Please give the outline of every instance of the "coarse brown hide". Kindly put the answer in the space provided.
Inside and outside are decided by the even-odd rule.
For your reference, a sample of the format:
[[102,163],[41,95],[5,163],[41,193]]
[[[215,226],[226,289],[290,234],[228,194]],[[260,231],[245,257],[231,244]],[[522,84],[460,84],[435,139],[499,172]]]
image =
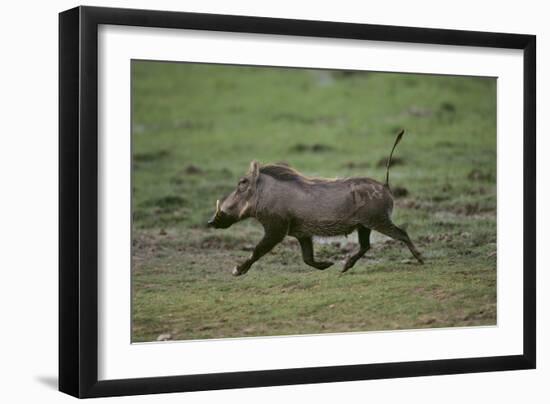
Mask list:
[[334,263],[326,261],[314,261],[312,236],[321,236],[325,237],[347,235],[354,231],[358,231],[359,251],[346,260],[342,272],[348,271],[370,248],[370,232],[374,230],[404,242],[418,261],[422,263],[422,258],[405,231],[394,225],[390,219],[393,208],[393,197],[388,184],[389,178],[389,168],[394,149],[403,135],[402,130],[398,135],[388,161],[386,179],[386,184],[366,177],[330,179],[307,177],[289,166],[278,164],[261,165],[256,161],[252,161],[247,174],[240,179],[236,188],[228,195],[216,202],[216,212],[208,223],[213,228],[225,229],[237,222],[251,217],[256,219],[263,225],[265,232],[262,240],[258,243],[249,259],[234,268],[232,273],[237,276],[247,272],[252,264],[268,252],[286,236],[293,236],[299,241],[302,251],[302,256],[305,263],[318,269],[326,269]]

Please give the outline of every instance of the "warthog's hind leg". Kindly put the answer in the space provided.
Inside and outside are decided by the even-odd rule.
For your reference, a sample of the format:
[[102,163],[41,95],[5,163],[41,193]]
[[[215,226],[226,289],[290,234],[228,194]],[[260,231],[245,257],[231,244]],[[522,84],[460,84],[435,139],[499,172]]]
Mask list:
[[419,263],[423,264],[424,262],[421,254],[416,248],[410,239],[406,231],[398,227],[394,224],[388,219],[387,221],[373,229],[377,231],[390,237],[403,242],[406,244],[413,256],[417,259]]
[[312,237],[300,237],[302,238],[297,238],[300,244],[302,252],[303,261],[308,265],[320,270],[323,270],[333,265],[333,262],[324,261],[318,262],[314,260],[313,246]]
[[370,248],[370,237],[371,229],[360,225],[357,229],[358,237],[360,248],[358,252],[351,256],[347,259],[341,272],[343,273],[355,265],[355,264]]

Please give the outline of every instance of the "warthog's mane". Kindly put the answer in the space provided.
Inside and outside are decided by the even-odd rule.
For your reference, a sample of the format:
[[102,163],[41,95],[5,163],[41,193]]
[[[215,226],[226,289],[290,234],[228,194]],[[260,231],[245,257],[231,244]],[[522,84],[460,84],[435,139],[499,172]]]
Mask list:
[[260,167],[260,173],[270,176],[275,179],[282,181],[294,181],[296,182],[310,184],[326,182],[333,182],[341,179],[336,178],[329,178],[309,177],[302,174],[293,168],[287,165],[281,164],[267,164]]
[[270,176],[278,180],[285,181],[296,181],[305,180],[308,178],[303,175],[294,169],[290,167],[285,165],[273,164],[267,164],[260,167],[260,173]]
[[267,164],[260,167],[259,172],[269,176],[277,180],[289,182],[295,182],[304,185],[319,185],[324,184],[347,183],[378,185],[383,185],[382,183],[371,178],[365,177],[351,177],[333,178],[311,177],[302,174],[293,168],[285,164]]

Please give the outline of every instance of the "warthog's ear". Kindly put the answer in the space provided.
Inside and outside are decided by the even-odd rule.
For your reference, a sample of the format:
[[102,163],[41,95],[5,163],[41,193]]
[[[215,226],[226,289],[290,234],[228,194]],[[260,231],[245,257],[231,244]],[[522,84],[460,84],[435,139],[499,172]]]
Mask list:
[[249,167],[249,174],[251,175],[252,179],[252,180],[254,183],[257,179],[259,175],[260,164],[255,160],[252,160]]

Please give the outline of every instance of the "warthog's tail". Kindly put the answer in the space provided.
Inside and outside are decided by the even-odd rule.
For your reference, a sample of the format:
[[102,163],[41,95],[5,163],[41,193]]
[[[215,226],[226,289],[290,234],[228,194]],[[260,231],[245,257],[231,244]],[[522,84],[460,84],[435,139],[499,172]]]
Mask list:
[[393,153],[396,147],[400,141],[404,134],[404,129],[402,129],[398,134],[395,141],[391,151],[388,160],[387,158],[386,171],[386,175],[385,186],[389,188],[389,167],[390,169]]

